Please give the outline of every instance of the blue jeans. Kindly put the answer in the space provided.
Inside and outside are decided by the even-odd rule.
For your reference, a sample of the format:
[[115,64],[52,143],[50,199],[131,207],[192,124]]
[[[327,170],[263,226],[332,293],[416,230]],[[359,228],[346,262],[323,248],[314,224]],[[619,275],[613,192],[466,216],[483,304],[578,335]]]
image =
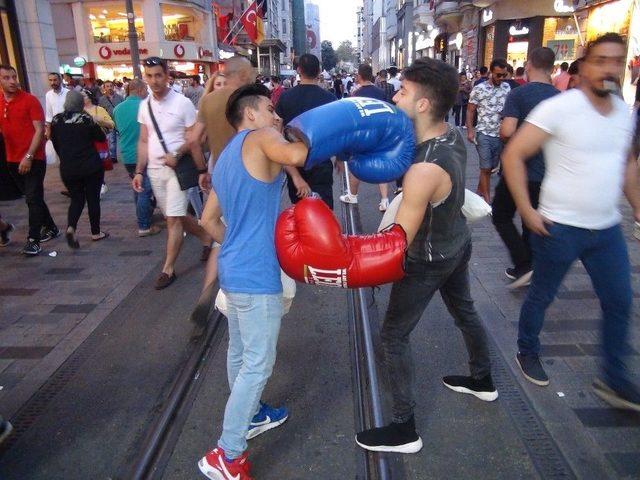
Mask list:
[[[154,208],[152,204],[152,199],[153,193],[149,177],[144,173],[142,187],[144,188],[143,192],[138,192],[134,191],[134,201],[136,205],[136,212],[138,227],[141,230],[146,230],[150,228]],[[126,164],[125,167],[132,179],[134,175],[136,166],[135,164]]]
[[520,353],[526,355],[538,355],[540,351],[539,335],[543,325],[545,312],[553,300],[564,277],[574,262],[578,259],[582,261],[590,277],[602,309],[602,345],[604,356],[604,380],[614,389],[625,384],[629,380],[623,357],[629,352],[627,343],[632,301],[630,267],[626,245],[620,225],[602,230],[589,230],[556,223],[548,227],[550,236],[544,237],[532,234],[530,238],[533,255],[533,274],[532,281],[520,313],[518,343]]
[[112,129],[106,134],[107,138],[109,150],[109,155],[111,159],[117,159],[117,139],[118,135],[116,130]]
[[204,208],[199,186],[198,186],[187,189],[187,195],[190,203],[193,208],[197,218],[199,219],[202,217],[203,209]]
[[251,420],[257,412],[261,395],[275,363],[277,342],[283,313],[282,294],[250,294],[225,292],[227,297],[229,344],[227,356],[227,369],[229,386],[231,391],[225,410],[222,434],[217,445],[224,450],[227,458],[234,459],[241,455],[247,448],[246,436]]

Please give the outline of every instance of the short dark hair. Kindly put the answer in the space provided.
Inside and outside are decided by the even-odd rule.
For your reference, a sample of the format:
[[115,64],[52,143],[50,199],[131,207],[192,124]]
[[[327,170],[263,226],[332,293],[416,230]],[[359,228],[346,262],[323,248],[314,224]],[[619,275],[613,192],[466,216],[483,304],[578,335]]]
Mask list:
[[0,64],[0,70],[6,70],[13,71],[17,73],[17,72],[16,68],[8,64]]
[[584,61],[584,57],[580,57],[571,63],[569,67],[568,72],[570,75],[574,75],[579,74],[579,70],[580,64]]
[[279,76],[272,76],[271,79],[271,81],[276,83],[280,84],[282,80],[281,79]]
[[443,120],[448,111],[451,109],[455,102],[459,86],[459,73],[454,67],[442,61],[425,57],[417,60],[411,65],[403,70],[403,75],[406,80],[418,84],[422,89],[426,98],[431,102],[433,113],[433,118],[439,120]]
[[386,69],[383,69],[378,72],[379,77],[380,76],[385,76],[386,78],[387,73],[388,73]]
[[501,58],[496,58],[491,61],[489,69],[492,71],[496,68],[507,69],[509,65],[505,59]]
[[479,73],[482,75],[486,75],[488,72],[488,68],[485,66],[481,66],[479,70]]
[[388,71],[391,77],[395,77],[396,76],[398,72],[398,68],[394,66],[390,66],[392,67],[389,67]]
[[566,62],[562,62],[560,65],[560,69],[563,71],[567,71],[569,67],[569,64]]
[[256,108],[260,97],[270,98],[270,93],[267,87],[261,84],[250,84],[239,88],[232,93],[227,102],[225,113],[227,120],[236,130],[243,119],[244,109],[247,107]]
[[61,77],[60,74],[57,72],[50,72],[46,75],[49,76],[56,76],[60,81]]
[[109,84],[109,83],[113,85],[115,85],[115,82],[112,80],[108,79],[103,82],[103,85]]
[[542,70],[550,73],[553,68],[555,60],[555,54],[553,50],[549,48],[545,47],[539,47],[532,50],[532,51],[528,58],[528,62],[530,63],[532,67],[538,70]]
[[518,76],[523,76],[525,73],[525,68],[523,67],[517,67],[515,71],[515,75]]
[[358,67],[358,75],[366,81],[370,81],[371,83],[374,79],[373,72],[371,65],[365,64],[360,64]]
[[144,66],[146,67],[150,67],[161,66],[165,74],[168,73],[168,65],[165,59],[155,56],[151,56],[153,57],[149,57],[143,61]]
[[298,63],[298,67],[301,71],[301,73],[304,77],[309,78],[315,79],[319,75],[320,71],[320,64],[319,60],[315,55],[311,54],[304,54],[299,57]]
[[514,73],[514,69],[512,65],[508,64],[507,65],[507,69],[508,73],[512,74]]
[[588,43],[585,51],[584,58],[589,56],[593,48],[601,44],[606,43],[615,43],[624,46],[626,45],[626,43],[622,36],[617,33],[613,32],[607,32]]

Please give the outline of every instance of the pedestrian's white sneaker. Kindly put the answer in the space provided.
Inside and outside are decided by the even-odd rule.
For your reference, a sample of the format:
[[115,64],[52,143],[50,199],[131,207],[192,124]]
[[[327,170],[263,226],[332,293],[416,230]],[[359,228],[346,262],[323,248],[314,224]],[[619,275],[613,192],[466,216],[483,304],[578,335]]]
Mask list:
[[352,204],[356,204],[358,203],[358,199],[357,194],[355,195],[348,193],[345,194],[340,196],[339,199],[344,203]]
[[388,198],[382,198],[379,204],[379,210],[382,212],[386,211],[389,206],[389,202]]
[[108,192],[109,189],[108,188],[106,184],[102,184],[100,192],[100,195],[101,197]]

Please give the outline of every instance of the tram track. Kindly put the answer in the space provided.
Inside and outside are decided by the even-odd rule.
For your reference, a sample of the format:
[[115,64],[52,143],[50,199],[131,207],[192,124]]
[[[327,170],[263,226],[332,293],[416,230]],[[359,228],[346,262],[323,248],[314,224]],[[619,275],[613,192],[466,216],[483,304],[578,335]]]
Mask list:
[[[220,345],[227,329],[225,317],[213,307],[213,301],[219,287],[216,281],[206,296],[210,301],[210,305],[196,307],[194,314],[206,314],[208,322],[196,321],[200,325],[200,333],[191,339],[190,354],[176,378],[160,412],[149,429],[126,478],[138,480],[160,479],[172,455],[174,447],[195,400],[209,362]],[[373,332],[378,330],[371,325],[377,323],[377,312],[372,292],[367,289],[349,290],[347,306],[351,353],[352,384],[354,401],[354,421],[358,430],[384,425],[383,401],[376,357],[376,346],[380,343]],[[401,480],[405,478],[403,466],[396,456],[356,449],[356,478],[360,480]],[[357,207],[342,204],[342,218],[345,231],[350,235],[361,232],[361,224]]]

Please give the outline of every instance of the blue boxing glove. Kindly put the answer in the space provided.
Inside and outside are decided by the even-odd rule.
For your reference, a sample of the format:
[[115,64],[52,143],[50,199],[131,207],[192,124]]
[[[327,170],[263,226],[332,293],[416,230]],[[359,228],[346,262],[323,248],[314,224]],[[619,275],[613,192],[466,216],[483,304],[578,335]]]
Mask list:
[[386,183],[401,177],[409,168],[413,160],[415,144],[413,126],[409,118],[400,110],[384,101],[362,97],[350,97],[317,107],[294,118],[285,128],[287,138],[301,140],[308,146],[309,151],[304,169],[310,169],[334,155],[338,155],[348,159],[350,171],[359,179],[369,183]]

